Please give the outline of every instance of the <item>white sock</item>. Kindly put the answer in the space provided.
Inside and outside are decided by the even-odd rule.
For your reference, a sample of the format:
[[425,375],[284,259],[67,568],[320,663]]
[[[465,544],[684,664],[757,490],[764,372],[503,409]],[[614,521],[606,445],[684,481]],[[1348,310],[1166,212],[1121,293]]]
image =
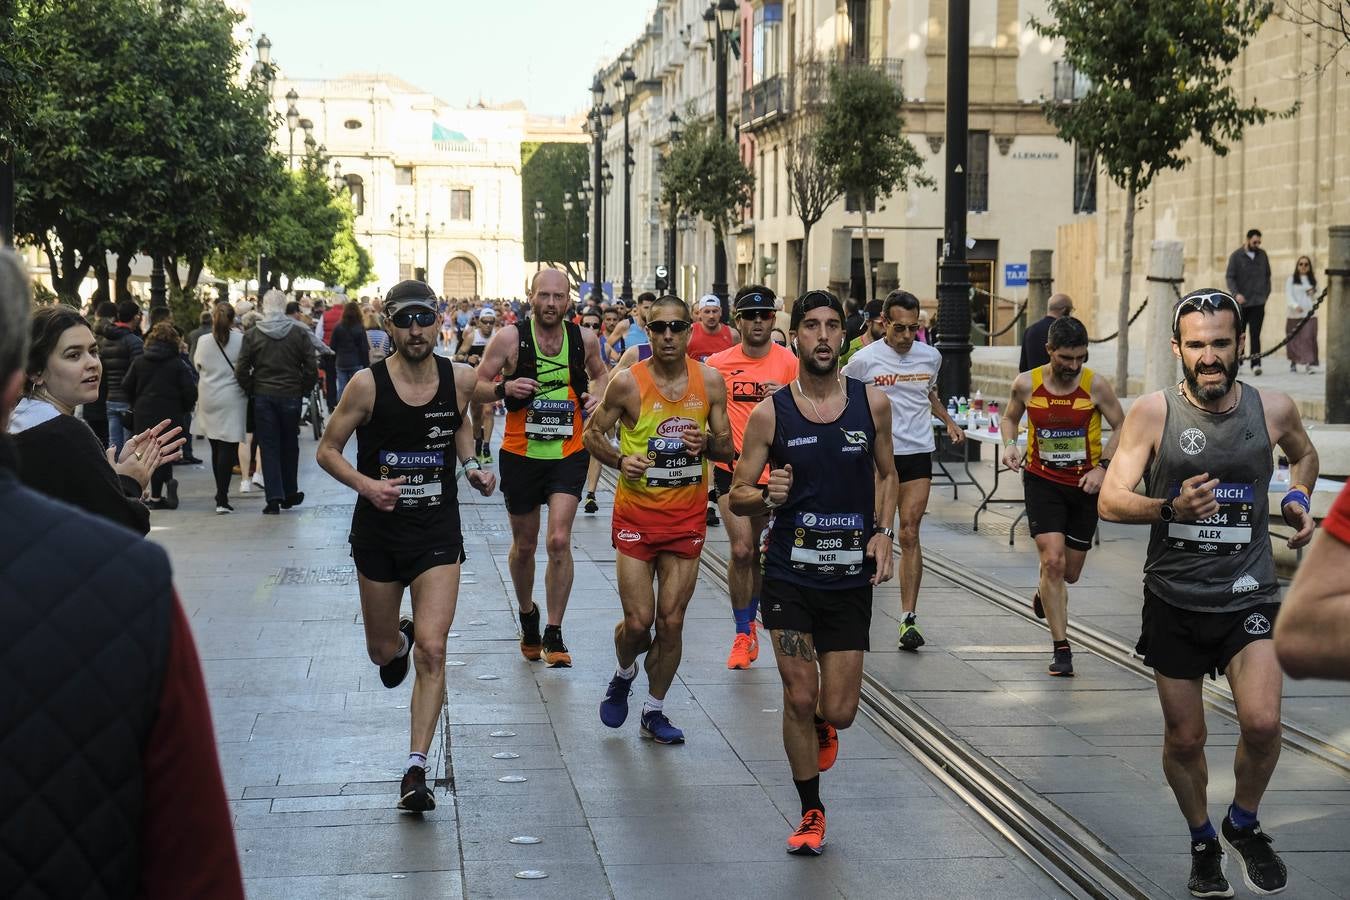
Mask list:
[[396,654],[395,658],[401,658],[407,655],[410,649],[410,643],[406,634],[401,631],[399,631],[401,643],[400,649]]
[[415,752],[410,752],[405,768],[405,772],[413,766],[422,767],[425,771],[427,760],[426,754]]
[[637,673],[637,668],[636,661],[626,669],[622,668],[616,668],[616,675],[625,679],[631,680],[635,678]]
[[647,712],[654,711],[659,712],[663,710],[663,700],[654,697],[648,694],[643,706],[643,712],[644,716]]

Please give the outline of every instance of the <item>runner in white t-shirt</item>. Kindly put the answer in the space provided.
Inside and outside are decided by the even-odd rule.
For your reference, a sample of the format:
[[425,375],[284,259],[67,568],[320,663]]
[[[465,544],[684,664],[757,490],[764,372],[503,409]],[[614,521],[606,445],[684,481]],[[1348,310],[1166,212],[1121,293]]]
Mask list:
[[885,326],[884,339],[872,343],[855,352],[841,371],[844,375],[875,385],[887,395],[891,404],[895,463],[900,482],[899,504],[900,582],[903,617],[899,630],[898,648],[914,651],[925,643],[916,621],[917,600],[923,569],[918,529],[928,501],[932,475],[932,454],[936,448],[932,423],[933,416],[945,423],[949,438],[958,445],[966,439],[962,430],[948,415],[936,391],[941,356],[935,348],[915,340],[919,325],[920,302],[909,292],[897,289],[888,295],[881,310]]

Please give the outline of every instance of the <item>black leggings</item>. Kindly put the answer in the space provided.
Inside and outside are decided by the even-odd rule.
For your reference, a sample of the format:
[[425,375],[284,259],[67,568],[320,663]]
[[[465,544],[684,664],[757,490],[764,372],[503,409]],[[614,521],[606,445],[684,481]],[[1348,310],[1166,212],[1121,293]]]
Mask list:
[[1243,315],[1248,332],[1247,348],[1253,370],[1260,366],[1261,342],[1261,333],[1265,311],[1265,304],[1258,306],[1243,306]]
[[173,468],[171,464],[165,464],[157,467],[153,472],[151,476],[150,491],[152,498],[161,499],[164,497],[163,490],[172,478],[173,474]]
[[228,494],[234,467],[238,460],[238,443],[233,442],[210,439],[211,455],[211,464],[216,486],[216,505],[226,505],[228,501]]

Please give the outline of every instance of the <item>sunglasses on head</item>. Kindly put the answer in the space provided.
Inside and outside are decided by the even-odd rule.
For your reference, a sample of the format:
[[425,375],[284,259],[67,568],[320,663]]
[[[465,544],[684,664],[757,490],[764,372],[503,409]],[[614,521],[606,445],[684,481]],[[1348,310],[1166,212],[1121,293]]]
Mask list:
[[401,329],[410,328],[414,322],[421,327],[428,327],[434,324],[437,318],[437,313],[430,310],[422,310],[418,311],[402,311],[392,314],[391,319],[394,326]]
[[1174,308],[1172,328],[1174,335],[1179,334],[1179,322],[1182,315],[1188,312],[1210,310],[1216,312],[1222,309],[1228,309],[1232,311],[1237,321],[1240,333],[1243,323],[1242,309],[1233,296],[1221,291],[1190,294],[1180,300]]
[[667,321],[659,320],[647,322],[647,327],[650,332],[659,335],[663,335],[668,331],[674,334],[679,334],[689,330],[691,326],[690,322],[682,320]]
[[745,310],[737,314],[737,318],[753,321],[768,321],[773,320],[776,316],[775,311],[762,309]]

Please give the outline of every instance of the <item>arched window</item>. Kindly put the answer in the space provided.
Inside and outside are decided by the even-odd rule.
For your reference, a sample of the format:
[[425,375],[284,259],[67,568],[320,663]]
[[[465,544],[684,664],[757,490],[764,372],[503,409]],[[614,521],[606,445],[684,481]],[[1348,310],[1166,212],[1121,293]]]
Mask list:
[[457,257],[449,261],[445,266],[443,278],[443,296],[447,298],[462,298],[477,297],[479,294],[477,269],[471,260],[461,257]]
[[343,176],[346,183],[352,202],[356,217],[364,214],[364,183],[362,177],[356,174],[347,174]]

